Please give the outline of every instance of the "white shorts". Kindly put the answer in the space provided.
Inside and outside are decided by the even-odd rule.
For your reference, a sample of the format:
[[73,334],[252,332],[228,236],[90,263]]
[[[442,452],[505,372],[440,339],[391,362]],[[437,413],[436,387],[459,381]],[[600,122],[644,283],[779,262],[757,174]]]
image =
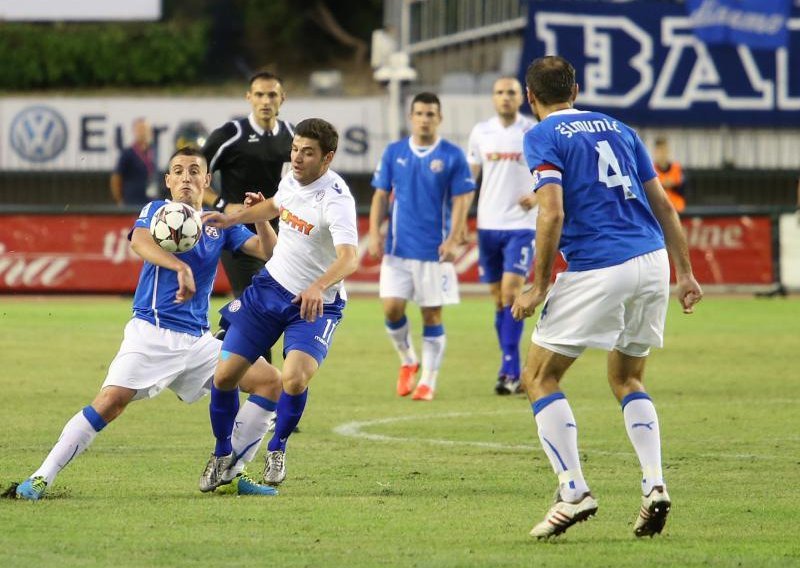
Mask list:
[[420,307],[435,307],[450,304],[458,304],[460,300],[457,276],[453,263],[442,263],[435,261],[423,261],[398,257],[390,255],[385,255],[382,260],[380,276],[379,293],[380,298],[398,298],[415,301]]
[[542,307],[541,314],[532,336],[533,342],[552,351],[575,358],[587,347],[620,351],[630,356],[641,357],[648,355],[651,346],[661,347],[669,294],[669,269],[668,256],[664,248],[630,259],[622,264],[600,269],[559,273]]
[[136,390],[133,400],[153,398],[166,388],[172,389],[183,402],[192,403],[209,393],[222,342],[207,332],[199,337],[184,333],[158,327],[138,318],[132,318],[126,326],[120,349],[110,366],[103,386],[118,386]]

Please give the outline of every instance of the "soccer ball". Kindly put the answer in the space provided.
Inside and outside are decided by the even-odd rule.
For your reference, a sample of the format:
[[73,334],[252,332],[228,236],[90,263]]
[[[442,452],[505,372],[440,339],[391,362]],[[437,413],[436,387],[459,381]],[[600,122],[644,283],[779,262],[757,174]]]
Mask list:
[[188,205],[178,202],[168,202],[160,207],[153,215],[150,226],[150,231],[156,243],[169,253],[182,253],[190,250],[199,242],[202,232],[202,223],[199,213]]

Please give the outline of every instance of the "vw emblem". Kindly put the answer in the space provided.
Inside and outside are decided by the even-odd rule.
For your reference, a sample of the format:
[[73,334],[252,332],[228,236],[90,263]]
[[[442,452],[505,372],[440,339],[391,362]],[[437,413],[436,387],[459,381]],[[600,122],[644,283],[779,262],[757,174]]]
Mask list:
[[10,143],[19,156],[30,162],[43,162],[51,160],[58,156],[65,148],[67,140],[67,126],[62,116],[56,111],[49,107],[43,106],[33,106],[23,110],[13,119],[10,130]]

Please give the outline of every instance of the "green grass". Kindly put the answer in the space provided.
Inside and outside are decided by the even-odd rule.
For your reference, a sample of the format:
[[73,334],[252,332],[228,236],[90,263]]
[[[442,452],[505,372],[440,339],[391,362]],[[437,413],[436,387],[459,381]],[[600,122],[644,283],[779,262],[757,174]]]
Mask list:
[[[639,541],[631,535],[638,506],[639,467],[623,428],[621,414],[606,385],[604,353],[589,351],[573,366],[563,383],[579,424],[585,474],[601,506],[597,517],[549,543],[535,542],[526,534],[548,508],[556,480],[539,445],[528,402],[520,397],[497,397],[491,393],[498,360],[488,298],[470,298],[445,312],[449,345],[435,402],[417,403],[393,395],[397,361],[383,330],[380,306],[375,299],[352,299],[328,360],[314,379],[301,433],[289,440],[288,477],[278,498],[245,498],[200,494],[195,487],[212,443],[205,400],[187,407],[168,392],[152,401],[135,403],[59,476],[47,499],[34,503],[0,499],[0,566],[481,566],[799,566],[797,487],[800,480],[800,372],[800,301],[794,299],[706,298],[693,316],[681,316],[674,301],[667,322],[666,349],[654,351],[648,363],[647,383],[660,414],[666,472],[674,507],[663,536]],[[58,436],[64,423],[94,396],[117,349],[130,308],[130,299],[0,297],[0,456],[0,484],[24,479],[38,466]],[[335,429],[347,425],[374,438],[344,436]],[[415,309],[409,312],[419,341],[419,319]],[[260,474],[260,457],[252,472]]]

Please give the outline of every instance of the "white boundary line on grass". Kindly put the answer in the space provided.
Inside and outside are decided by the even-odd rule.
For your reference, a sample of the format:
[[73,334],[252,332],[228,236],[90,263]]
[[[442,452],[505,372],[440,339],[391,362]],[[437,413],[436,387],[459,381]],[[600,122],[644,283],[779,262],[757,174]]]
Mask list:
[[[419,443],[453,447],[462,446],[515,451],[521,450],[528,451],[539,450],[541,446],[524,444],[509,444],[494,442],[485,442],[470,440],[451,440],[439,438],[427,438],[400,436],[370,433],[364,429],[373,426],[431,419],[446,419],[504,414],[509,411],[501,411],[467,412],[455,412],[432,415],[407,415],[360,421],[353,421],[342,424],[333,428],[333,432],[342,436],[380,442],[398,443],[396,442]],[[774,459],[787,459],[787,455],[749,454],[736,454],[713,452],[702,453],[699,457],[708,458],[743,460]],[[581,451],[587,451],[595,454],[628,457],[634,456],[633,451],[625,452],[601,450],[588,445],[582,445]]]

